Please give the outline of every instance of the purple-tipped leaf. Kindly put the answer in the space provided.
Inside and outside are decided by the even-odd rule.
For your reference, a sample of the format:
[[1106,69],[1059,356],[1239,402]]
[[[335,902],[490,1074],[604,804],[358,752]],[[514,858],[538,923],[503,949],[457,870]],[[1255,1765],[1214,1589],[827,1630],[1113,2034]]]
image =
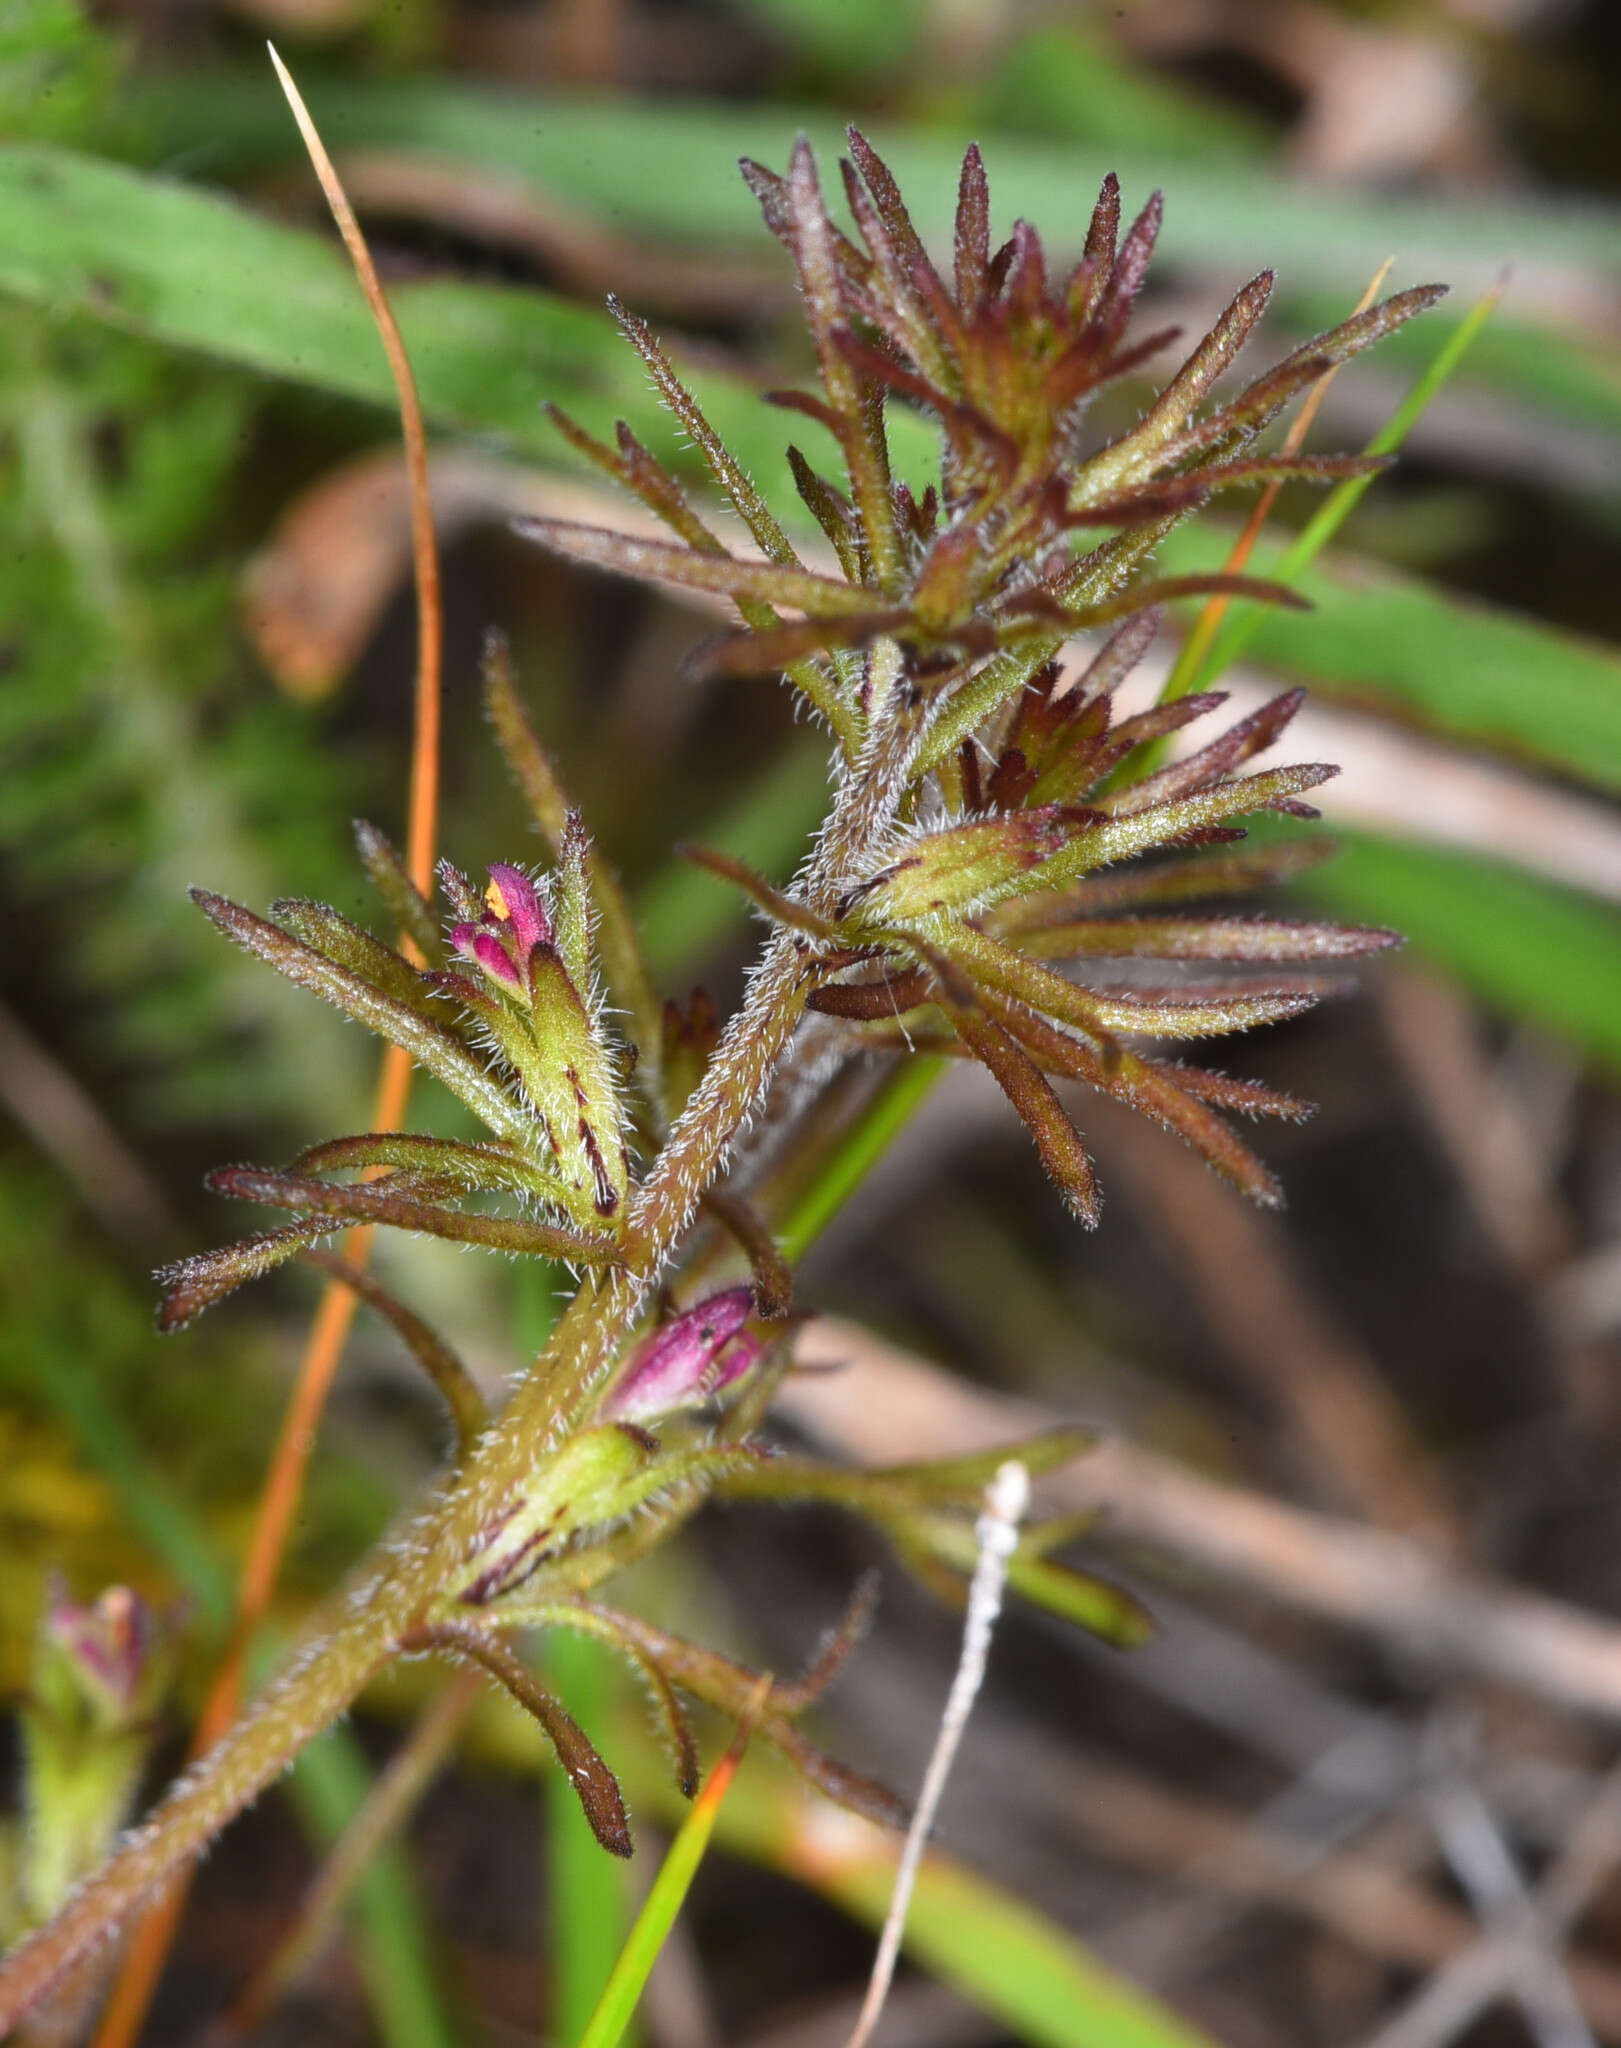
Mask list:
[[625,535],[603,528],[537,516],[515,521],[516,531],[562,555],[638,579],[662,581],[708,593],[784,605],[819,615],[844,616],[868,609],[871,596],[837,580],[783,564],[747,561],[699,553],[665,541]]
[[164,1289],[157,1316],[157,1327],[164,1335],[183,1328],[204,1311],[242,1286],[283,1265],[340,1226],[329,1219],[292,1225],[205,1253],[196,1254],[162,1268],[154,1276]]
[[519,1219],[458,1211],[390,1188],[388,1183],[341,1185],[267,1169],[239,1166],[218,1169],[209,1175],[206,1183],[214,1192],[303,1215],[327,1218],[333,1227],[356,1223],[376,1223],[523,1256],[539,1256],[581,1263],[611,1262],[616,1252],[611,1241],[570,1230]]

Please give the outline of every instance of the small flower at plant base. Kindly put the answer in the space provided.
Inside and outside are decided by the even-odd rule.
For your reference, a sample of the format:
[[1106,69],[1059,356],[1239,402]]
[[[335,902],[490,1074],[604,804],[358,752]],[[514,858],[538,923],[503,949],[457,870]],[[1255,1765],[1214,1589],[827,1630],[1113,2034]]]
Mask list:
[[604,1407],[604,1417],[619,1421],[649,1422],[677,1410],[700,1406],[740,1378],[758,1361],[764,1347],[760,1339],[745,1328],[754,1310],[754,1290],[745,1284],[714,1295],[673,1318],[646,1341],[633,1364]]
[[23,1739],[22,1780],[27,1820],[7,1896],[0,1896],[0,1941],[51,1916],[104,1854],[125,1821],[146,1759],[154,1719],[171,1675],[165,1629],[137,1595],[122,1585],[108,1588],[90,1605],[76,1605],[52,1587],[38,1633],[19,1717]]
[[457,924],[451,933],[454,950],[479,966],[506,991],[528,998],[530,961],[537,947],[554,944],[553,923],[535,885],[514,865],[499,863],[491,865],[484,909],[477,924],[469,920]]
[[155,1706],[164,1681],[164,1660],[158,1653],[161,1632],[150,1608],[128,1587],[116,1585],[105,1590],[91,1606],[78,1605],[57,1594],[52,1600],[44,1621],[40,1651],[41,1668],[35,1680],[54,1696],[47,1704],[61,1707],[70,1693],[97,1727],[107,1732],[121,1731],[147,1718]]

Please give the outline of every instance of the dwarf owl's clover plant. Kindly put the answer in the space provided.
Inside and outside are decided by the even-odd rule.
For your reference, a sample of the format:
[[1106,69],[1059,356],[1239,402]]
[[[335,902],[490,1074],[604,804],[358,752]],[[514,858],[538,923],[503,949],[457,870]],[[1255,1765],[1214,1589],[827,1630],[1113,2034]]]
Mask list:
[[[1229,575],[1153,581],[1146,568],[1169,528],[1221,492],[1282,477],[1325,480],[1365,473],[1366,458],[1267,454],[1259,437],[1316,379],[1434,302],[1437,287],[1401,293],[1310,342],[1231,397],[1214,394],[1268,303],[1270,273],[1248,283],[1127,432],[1094,446],[1089,400],[1175,338],[1127,334],[1160,221],[1157,195],[1122,234],[1117,183],[1106,180],[1075,267],[1055,274],[1028,223],[995,247],[979,152],[963,162],[951,275],[933,264],[882,161],[854,131],[842,180],[857,239],[833,224],[807,144],[782,178],[749,162],[743,172],[798,272],[820,388],[771,396],[832,439],[834,474],[794,447],[791,470],[826,549],[805,553],[721,443],[647,327],[624,311],[619,323],[754,544],[739,554],[624,424],[610,447],[558,415],[566,438],[665,522],[662,542],[548,519],[524,523],[532,538],[572,558],[731,600],[742,622],[695,657],[706,672],[782,673],[830,732],[834,791],[812,855],[788,892],[718,855],[698,855],[746,891],[775,927],[725,1028],[704,998],[660,1008],[620,892],[533,731],[500,657],[488,673],[491,720],[551,850],[545,873],[496,862],[481,885],[443,866],[443,906],[425,901],[380,833],[362,828],[361,859],[402,939],[398,949],[320,904],[280,903],[267,918],[200,890],[197,902],[230,938],[410,1055],[465,1105],[486,1132],[477,1142],[366,1132],[316,1145],[284,1168],[228,1167],[212,1177],[218,1192],[281,1208],[289,1225],[170,1270],[161,1317],[169,1328],[344,1226],[368,1221],[570,1265],[583,1277],[548,1346],[493,1419],[449,1347],[368,1279],[363,1284],[448,1397],[457,1437],[447,1481],[330,1612],[297,1662],[50,1924],[0,1969],[0,2032],[242,1807],[394,1657],[427,1651],[474,1659],[515,1694],[550,1734],[606,1847],[630,1846],[614,1774],[511,1649],[515,1628],[573,1628],[610,1642],[644,1680],[683,1784],[696,1775],[681,1692],[735,1714],[756,1700],[756,1673],[601,1601],[604,1584],[716,1494],[834,1499],[874,1521],[932,1583],[964,1581],[983,1484],[1004,1455],[852,1476],[805,1459],[769,1459],[752,1439],[789,1356],[788,1274],[733,1141],[786,1100],[803,1124],[842,1062],[947,1054],[982,1062],[1024,1121],[1065,1204],[1088,1225],[1099,1215],[1094,1169],[1064,1084],[1104,1090],[1167,1126],[1256,1201],[1276,1200],[1275,1182],[1223,1113],[1294,1117],[1302,1106],[1262,1084],[1163,1056],[1151,1042],[1210,1038],[1295,1014],[1327,990],[1313,967],[1385,945],[1390,935],[1202,908],[1297,870],[1299,846],[1231,850],[1257,813],[1301,814],[1327,766],[1252,766],[1283,734],[1299,702],[1292,692],[1162,765],[1164,740],[1220,708],[1210,693],[1121,714],[1116,692],[1149,643],[1161,601],[1214,591],[1291,603],[1289,591]],[[853,1641],[859,1613],[803,1681],[767,1693],[758,1728],[836,1799],[888,1820],[894,1799],[812,1747],[793,1724]],[[939,429],[939,473],[919,489],[893,475],[886,412],[918,409]],[[1085,1447],[1070,1430],[1018,1449],[1036,1472]],[[771,1089],[803,1031],[816,1041],[792,1091]],[[1020,1547],[1048,1573],[1054,1531],[1035,1526]],[[751,1279],[722,1286],[730,1257]]]

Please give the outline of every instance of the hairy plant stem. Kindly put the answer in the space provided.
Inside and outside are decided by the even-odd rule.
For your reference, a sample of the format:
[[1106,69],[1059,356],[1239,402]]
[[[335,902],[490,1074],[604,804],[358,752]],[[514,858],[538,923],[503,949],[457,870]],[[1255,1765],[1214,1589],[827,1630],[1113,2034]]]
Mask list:
[[[703,1194],[720,1174],[737,1133],[759,1106],[800,1021],[809,987],[803,936],[781,930],[770,939],[702,1080],[630,1204],[621,1265],[582,1284],[534,1367],[443,1493],[419,1513],[333,1619],[235,1727],[173,1786],[156,1811],[72,1897],[60,1915],[0,1964],[0,2038],[74,1965],[284,1770],[300,1748],[343,1712],[425,1619],[441,1589],[452,1584],[492,1513],[524,1485],[538,1458],[589,1413],[603,1391],[617,1348],[660,1274],[677,1254]],[[923,711],[892,643],[880,643],[870,658],[871,734],[861,756],[842,776],[801,889],[805,902],[824,915],[894,827],[923,725]]]

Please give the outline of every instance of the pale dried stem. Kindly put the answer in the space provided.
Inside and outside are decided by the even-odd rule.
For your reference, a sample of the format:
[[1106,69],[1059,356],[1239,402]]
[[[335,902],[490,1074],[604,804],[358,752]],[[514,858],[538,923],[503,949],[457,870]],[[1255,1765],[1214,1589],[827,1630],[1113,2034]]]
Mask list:
[[988,1489],[976,1529],[978,1555],[970,1586],[960,1659],[905,1842],[868,1989],[846,2048],[867,2048],[887,2002],[921,1861],[960,1742],[983,1682],[993,1630],[1001,1611],[1008,1565],[1018,1541],[1018,1525],[1029,1505],[1030,1477],[1024,1465],[1012,1459],[999,1467]]

